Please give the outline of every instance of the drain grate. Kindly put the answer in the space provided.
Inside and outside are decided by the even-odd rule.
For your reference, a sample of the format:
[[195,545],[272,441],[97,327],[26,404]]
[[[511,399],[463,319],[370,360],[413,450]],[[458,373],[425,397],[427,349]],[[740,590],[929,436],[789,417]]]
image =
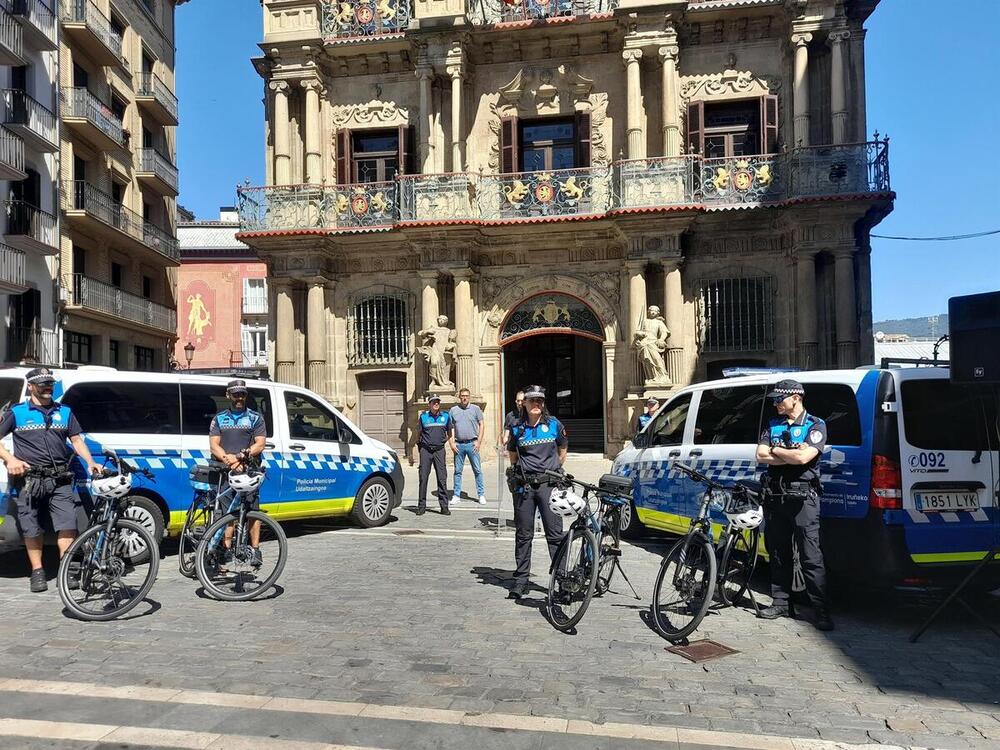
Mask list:
[[739,653],[737,650],[711,640],[704,639],[684,645],[675,646],[664,649],[669,652],[678,654],[692,662],[696,663]]
[[415,535],[419,535],[425,533],[421,530],[415,529],[407,529],[403,530],[396,530],[391,533],[401,536]]

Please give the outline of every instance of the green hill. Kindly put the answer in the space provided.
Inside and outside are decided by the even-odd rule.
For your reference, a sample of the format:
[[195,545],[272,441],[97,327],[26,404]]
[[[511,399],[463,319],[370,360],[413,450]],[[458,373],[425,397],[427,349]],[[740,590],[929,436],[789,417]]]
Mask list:
[[936,339],[942,335],[948,333],[948,314],[942,314],[937,316],[879,321],[873,324],[873,332],[881,331],[888,334],[905,334],[913,338]]

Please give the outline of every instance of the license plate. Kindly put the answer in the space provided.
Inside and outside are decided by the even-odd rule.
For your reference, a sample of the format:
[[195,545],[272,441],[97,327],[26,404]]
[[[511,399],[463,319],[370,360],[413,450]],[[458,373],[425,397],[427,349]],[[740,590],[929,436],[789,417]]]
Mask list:
[[915,492],[914,496],[917,509],[923,512],[975,511],[980,508],[978,493],[974,492]]

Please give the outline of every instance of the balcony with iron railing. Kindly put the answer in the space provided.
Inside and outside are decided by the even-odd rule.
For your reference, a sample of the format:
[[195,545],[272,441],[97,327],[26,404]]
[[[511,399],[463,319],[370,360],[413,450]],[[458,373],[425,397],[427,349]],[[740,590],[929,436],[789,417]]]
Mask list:
[[473,25],[520,24],[530,24],[554,22],[599,17],[610,17],[619,4],[619,0],[512,0],[508,3],[504,0],[486,0],[483,2],[470,4],[468,12],[470,21]]
[[230,350],[230,367],[252,367],[256,368],[267,367],[268,363],[267,351],[246,351]]
[[108,17],[104,15],[92,0],[63,0],[61,16],[63,27],[67,36],[97,64],[111,66],[123,64],[122,48],[123,42],[121,35],[114,30]]
[[166,157],[154,148],[142,148],[137,151],[136,176],[137,180],[145,187],[150,187],[161,195],[176,197],[178,193],[178,174],[176,166]]
[[9,6],[5,3],[0,3],[0,65],[20,66],[25,64],[23,42],[23,30],[21,25],[9,11]]
[[57,125],[55,115],[49,110],[24,91],[16,89],[5,89],[0,92],[3,124],[10,130],[18,134],[32,149],[45,153],[53,153],[59,150]]
[[58,252],[57,217],[26,201],[12,198],[5,203],[5,210],[7,219],[5,237],[7,242],[19,249],[44,255],[52,255]]
[[25,156],[24,143],[20,136],[5,127],[0,126],[0,179],[9,180],[23,180],[27,175],[25,168]]
[[22,25],[26,42],[41,51],[52,51],[58,49],[58,43],[55,14],[50,6],[42,0],[11,0],[11,12]]
[[244,294],[242,301],[242,313],[245,315],[263,315],[268,313],[268,301],[266,293],[260,294]]
[[411,18],[411,0],[339,0],[335,2],[324,2],[322,9],[322,31],[324,38],[335,42],[354,41],[400,35],[406,30]]
[[132,293],[124,291],[110,284],[79,274],[72,274],[63,278],[68,297],[68,306],[141,325],[172,334],[176,333],[176,310]]
[[7,332],[7,347],[6,362],[19,362],[59,366],[59,341],[57,332],[34,327],[8,327]]
[[749,209],[760,206],[779,206],[791,201],[852,197],[892,199],[888,166],[888,138],[865,143],[797,148],[783,153],[710,159],[695,155],[618,161],[607,167],[487,175],[467,173],[398,176],[394,182],[339,186],[313,185],[243,187],[237,189],[242,233],[282,230],[351,231],[387,228],[414,223],[512,223],[670,210]]
[[26,256],[24,252],[0,242],[0,292],[8,294],[19,294],[27,290],[26,275]]
[[63,121],[77,133],[103,150],[112,150],[123,148],[126,142],[122,122],[114,113],[109,106],[100,100],[87,89],[88,88],[63,88],[61,92]]
[[179,248],[177,238],[121,204],[112,197],[84,181],[71,181],[63,184],[63,208],[68,219],[96,231],[108,229],[114,239],[130,239],[139,247],[153,251],[162,259],[166,259],[174,264],[179,264]]
[[137,105],[150,114],[162,125],[169,126],[177,126],[179,119],[178,101],[175,95],[166,84],[156,75],[148,71],[135,74],[134,82]]

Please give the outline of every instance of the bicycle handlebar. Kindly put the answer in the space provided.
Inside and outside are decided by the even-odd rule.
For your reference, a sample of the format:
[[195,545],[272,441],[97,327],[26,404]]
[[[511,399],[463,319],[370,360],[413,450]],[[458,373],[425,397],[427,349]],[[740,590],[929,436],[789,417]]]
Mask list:
[[583,489],[596,494],[600,497],[620,497],[617,493],[583,481],[575,478],[573,475],[561,471],[549,470],[535,473],[528,475],[529,481],[533,479],[544,481],[564,487],[575,485]]
[[[121,475],[137,474],[155,482],[155,475],[147,468],[139,468],[125,460],[120,458],[112,451],[106,450],[103,455],[115,468]],[[105,467],[104,474],[109,473]]]

